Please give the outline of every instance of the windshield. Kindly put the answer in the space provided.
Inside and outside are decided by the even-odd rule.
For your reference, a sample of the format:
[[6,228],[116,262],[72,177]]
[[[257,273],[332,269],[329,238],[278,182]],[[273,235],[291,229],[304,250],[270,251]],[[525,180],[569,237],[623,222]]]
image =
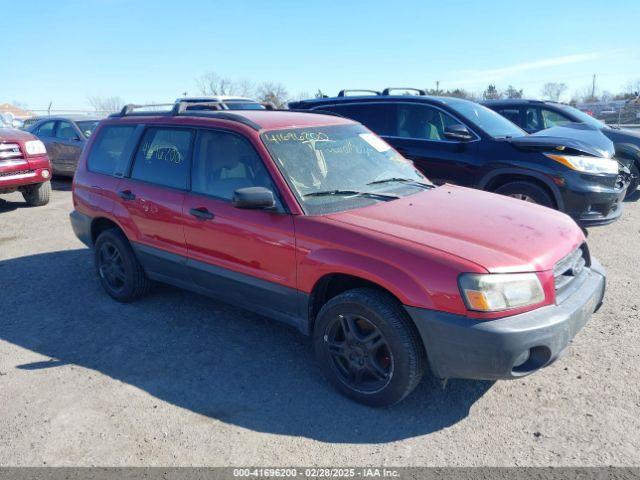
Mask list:
[[590,115],[576,108],[566,105],[562,105],[561,108],[565,111],[578,118],[580,122],[593,126],[599,129],[606,126],[604,123]]
[[311,215],[337,212],[360,207],[383,201],[388,201],[432,187],[429,181],[414,167],[412,162],[405,159],[381,139],[362,126],[356,124],[267,131],[260,136],[305,212]]
[[482,129],[489,135],[495,138],[520,137],[527,134],[522,129],[496,112],[488,108],[473,102],[460,101],[449,103],[450,107],[467,119],[475,124]]
[[78,127],[84,135],[88,138],[93,132],[97,125],[98,125],[99,121],[95,120],[91,120],[93,121],[77,121],[76,123]]

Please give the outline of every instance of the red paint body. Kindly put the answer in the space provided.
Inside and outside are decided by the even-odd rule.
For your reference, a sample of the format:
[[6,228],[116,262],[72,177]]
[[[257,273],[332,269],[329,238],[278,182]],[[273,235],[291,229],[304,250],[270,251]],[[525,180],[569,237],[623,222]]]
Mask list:
[[[584,236],[574,221],[562,213],[539,206],[481,191],[447,185],[396,200],[336,214],[309,216],[304,214],[259,137],[261,132],[234,121],[197,117],[127,117],[107,120],[102,123],[134,123],[213,127],[238,133],[248,139],[262,158],[273,179],[289,212],[282,213],[234,208],[230,203],[197,194],[168,189],[125,178],[118,178],[86,171],[86,157],[99,130],[91,138],[81,157],[74,181],[74,203],[76,210],[95,219],[106,218],[120,226],[130,240],[304,292],[309,294],[323,276],[338,273],[353,275],[375,283],[391,292],[405,305],[488,319],[508,316],[555,302],[552,269],[555,263],[584,242]],[[464,272],[537,272],[547,296],[540,305],[488,314],[467,311],[458,288],[458,276]],[[242,114],[267,130],[285,128],[354,123],[343,118],[308,114],[259,111],[247,111]],[[215,221],[201,222],[188,214],[190,209],[202,207],[215,214]],[[136,196],[135,201],[123,202],[115,192],[130,189]]]
[[[51,166],[48,156],[45,154],[41,154],[33,156],[28,155],[25,146],[25,142],[35,140],[39,140],[34,135],[20,130],[10,129],[0,129],[0,145],[5,144],[17,144],[19,151],[16,155],[9,158],[0,158],[0,193],[8,193],[24,186],[42,183],[50,180]],[[42,174],[46,171],[45,175]]]

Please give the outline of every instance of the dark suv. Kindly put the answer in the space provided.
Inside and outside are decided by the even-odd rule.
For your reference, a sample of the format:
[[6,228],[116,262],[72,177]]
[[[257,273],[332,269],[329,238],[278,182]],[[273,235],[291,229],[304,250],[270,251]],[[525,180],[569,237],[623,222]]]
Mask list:
[[74,179],[72,225],[78,237],[94,250],[96,272],[105,291],[119,302],[131,301],[148,291],[151,279],[209,295],[285,322],[312,336],[315,352],[323,372],[338,389],[353,398],[372,405],[393,405],[411,392],[427,369],[440,378],[517,379],[554,362],[600,304],[605,290],[604,271],[589,252],[583,233],[567,215],[536,205],[453,185],[435,187],[411,164],[364,126],[338,116],[259,110],[238,113],[187,110],[186,102],[166,113],[125,111],[102,122],[84,150]]
[[631,179],[628,189],[627,195],[634,194],[640,183],[640,132],[629,130],[607,125],[603,122],[572,106],[558,102],[522,99],[484,101],[484,105],[494,110],[522,128],[529,133],[534,133],[544,129],[575,123],[581,123],[589,125],[601,132],[614,143],[616,158],[622,161],[626,160],[625,164],[631,173]]
[[620,216],[627,183],[619,172],[618,163],[610,157],[613,151],[605,152],[579,140],[555,136],[529,135],[517,126],[484,106],[463,99],[427,96],[419,89],[417,95],[392,95],[390,89],[368,95],[349,96],[345,90],[332,98],[319,98],[289,103],[291,109],[336,113],[363,123],[383,138],[405,157],[413,160],[418,168],[436,183],[448,182],[490,191],[557,209],[566,213],[584,227],[611,223]]

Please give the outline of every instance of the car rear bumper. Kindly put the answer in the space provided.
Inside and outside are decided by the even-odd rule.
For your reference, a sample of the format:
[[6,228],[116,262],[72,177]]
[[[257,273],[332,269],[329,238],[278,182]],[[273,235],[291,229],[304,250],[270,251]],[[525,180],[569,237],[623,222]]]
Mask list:
[[[423,341],[432,371],[437,378],[459,378],[492,380],[518,378],[532,373],[552,363],[560,356],[573,338],[601,305],[604,295],[606,279],[604,269],[594,259],[587,279],[576,292],[560,304],[545,307],[529,312],[495,320],[479,321],[463,316],[404,306],[415,323]],[[529,358],[522,363],[528,352]]]
[[70,213],[70,221],[74,232],[78,239],[88,247],[92,248],[93,244],[92,240],[91,229],[92,218],[75,210]]

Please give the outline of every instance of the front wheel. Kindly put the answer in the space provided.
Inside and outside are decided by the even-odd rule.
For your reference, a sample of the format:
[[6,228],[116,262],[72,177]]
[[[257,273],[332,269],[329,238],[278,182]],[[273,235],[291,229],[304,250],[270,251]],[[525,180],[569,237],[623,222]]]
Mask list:
[[380,407],[396,404],[412,392],[422,378],[426,364],[426,357],[421,340],[415,328],[397,300],[383,292],[372,289],[355,289],[340,294],[325,304],[319,312],[314,330],[314,350],[322,372],[337,389],[348,397],[365,404]]
[[531,203],[539,204],[540,205],[551,208],[555,208],[554,202],[549,194],[541,187],[533,183],[524,181],[515,181],[503,185],[494,191],[496,193],[518,199]]
[[637,163],[634,163],[629,167],[631,175],[631,180],[626,192],[625,199],[628,198],[634,194],[638,188],[640,184],[640,170]]
[[48,204],[50,199],[51,187],[50,180],[42,183],[34,185],[30,185],[26,187],[22,192],[23,197],[26,202],[28,206],[42,206]]

